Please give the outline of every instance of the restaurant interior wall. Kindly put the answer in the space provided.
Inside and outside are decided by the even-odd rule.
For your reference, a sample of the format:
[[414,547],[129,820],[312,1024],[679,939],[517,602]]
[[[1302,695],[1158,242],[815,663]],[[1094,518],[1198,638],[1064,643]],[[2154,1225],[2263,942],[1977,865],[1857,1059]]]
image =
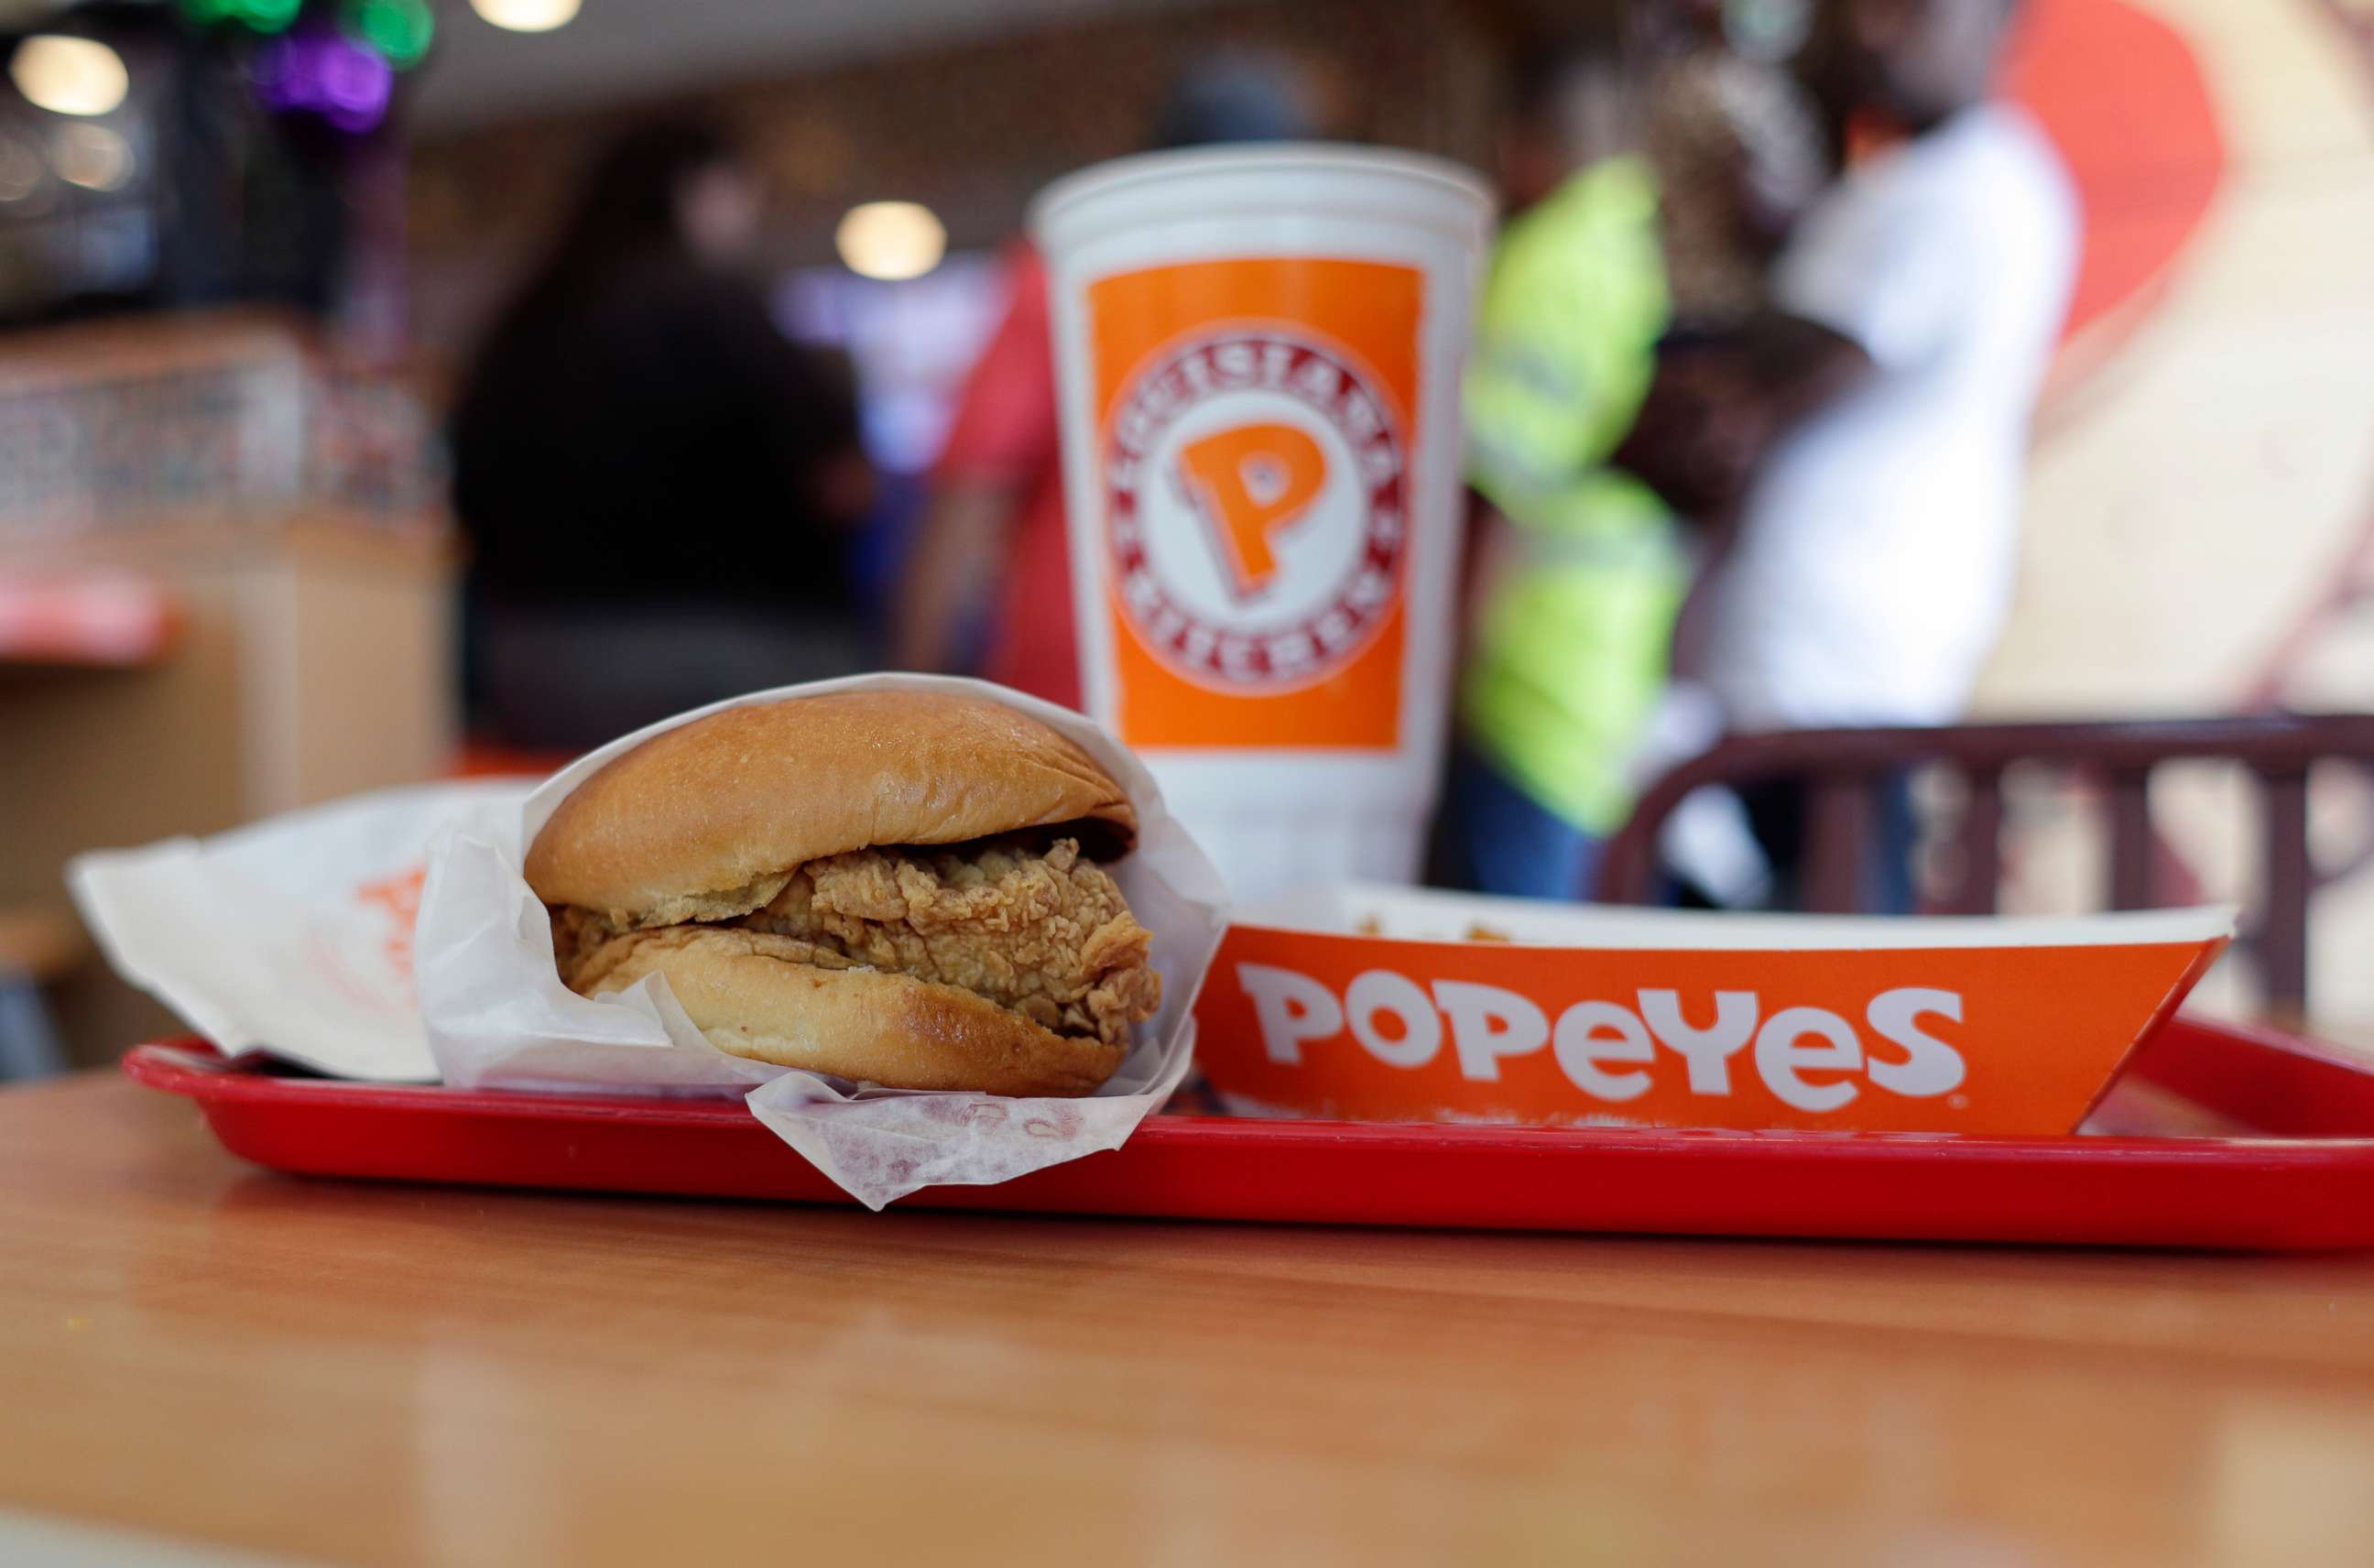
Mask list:
[[553,222],[574,170],[608,132],[645,112],[689,109],[718,114],[747,131],[777,204],[766,259],[780,269],[831,264],[833,227],[852,205],[887,197],[923,202],[945,221],[952,252],[993,250],[1017,233],[1028,197],[1050,179],[1087,163],[1139,149],[1171,73],[1204,52],[1240,45],[1286,50],[1310,69],[1330,130],[1343,137],[1435,151],[1488,166],[1494,87],[1514,28],[1509,6],[1451,0],[1246,0],[1082,18],[1056,26],[724,84],[709,92],[472,127],[449,136],[425,133],[413,149],[407,213],[414,343],[426,360],[451,362],[467,345]]

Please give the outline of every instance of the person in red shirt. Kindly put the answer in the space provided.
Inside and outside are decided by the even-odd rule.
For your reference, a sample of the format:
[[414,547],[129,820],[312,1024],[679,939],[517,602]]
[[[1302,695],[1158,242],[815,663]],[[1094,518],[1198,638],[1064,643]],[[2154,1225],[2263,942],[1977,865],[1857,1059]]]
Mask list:
[[966,633],[986,610],[992,636],[979,671],[987,678],[1070,707],[1079,706],[1079,685],[1070,595],[1056,397],[1044,265],[1028,242],[1017,242],[1007,253],[1007,312],[969,376],[934,475],[934,494],[898,597],[892,657],[903,667],[946,670],[961,664]]
[[[1076,709],[1081,698],[1064,502],[1059,427],[1045,266],[1028,242],[1017,241],[1007,254],[1008,308],[968,380],[934,479],[934,493],[895,600],[890,652],[899,667],[946,672],[973,666],[969,645],[977,628],[987,631],[977,673],[1022,691]],[[1316,134],[1312,86],[1290,61],[1266,54],[1233,53],[1193,66],[1175,83],[1153,139],[1158,147],[1299,139]]]

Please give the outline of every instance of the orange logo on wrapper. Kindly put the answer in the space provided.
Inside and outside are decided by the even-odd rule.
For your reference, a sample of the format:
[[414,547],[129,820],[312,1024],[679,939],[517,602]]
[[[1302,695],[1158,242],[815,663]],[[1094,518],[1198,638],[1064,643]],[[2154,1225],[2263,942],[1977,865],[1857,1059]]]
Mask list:
[[1124,740],[1156,746],[1393,748],[1399,738],[1411,461],[1424,275],[1411,266],[1324,259],[1281,258],[1181,264],[1099,279],[1087,288],[1097,382],[1099,480],[1118,725]]
[[354,890],[358,902],[383,911],[391,925],[384,940],[384,952],[392,969],[408,980],[411,976],[415,929],[425,883],[426,867],[360,885]]
[[2222,950],[2224,941],[2016,948],[1768,951],[1545,949],[1508,944],[1404,942],[1239,925],[1228,931],[1197,1005],[1199,1064],[1216,1089],[1272,1108],[1321,1116],[1386,1120],[1475,1119],[1734,1128],[1839,1129],[2048,1135],[2072,1132],[2133,1045]]

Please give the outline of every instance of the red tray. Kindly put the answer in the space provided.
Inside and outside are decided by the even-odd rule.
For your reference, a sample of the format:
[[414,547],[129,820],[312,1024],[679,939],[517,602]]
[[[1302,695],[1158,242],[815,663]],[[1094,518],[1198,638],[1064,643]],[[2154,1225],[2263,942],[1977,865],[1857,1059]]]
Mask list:
[[[2091,1126],[2121,1134],[2042,1139],[1859,1134],[1776,1134],[1369,1125],[1169,1115],[1149,1119],[1124,1147],[991,1187],[933,1187],[902,1201],[912,1206],[1073,1214],[1580,1231],[2274,1249],[2374,1246],[2374,1062],[2282,1035],[2176,1019],[2145,1043]],[[194,1099],[226,1149],[262,1166],[305,1174],[828,1203],[848,1199],[734,1101],[693,1102],[358,1084],[229,1067],[195,1039],[135,1048],[123,1064],[135,1081]]]

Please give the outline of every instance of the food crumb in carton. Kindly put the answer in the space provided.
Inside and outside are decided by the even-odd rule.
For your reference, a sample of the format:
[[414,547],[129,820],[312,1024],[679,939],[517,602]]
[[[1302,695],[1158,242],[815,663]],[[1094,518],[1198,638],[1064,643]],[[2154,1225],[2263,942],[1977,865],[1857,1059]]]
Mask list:
[[[1511,932],[1472,920],[1461,935],[1460,940],[1477,942],[1512,943],[1518,939]],[[1382,937],[1387,936],[1382,918],[1372,912],[1364,915],[1353,925],[1352,934],[1367,937]]]

